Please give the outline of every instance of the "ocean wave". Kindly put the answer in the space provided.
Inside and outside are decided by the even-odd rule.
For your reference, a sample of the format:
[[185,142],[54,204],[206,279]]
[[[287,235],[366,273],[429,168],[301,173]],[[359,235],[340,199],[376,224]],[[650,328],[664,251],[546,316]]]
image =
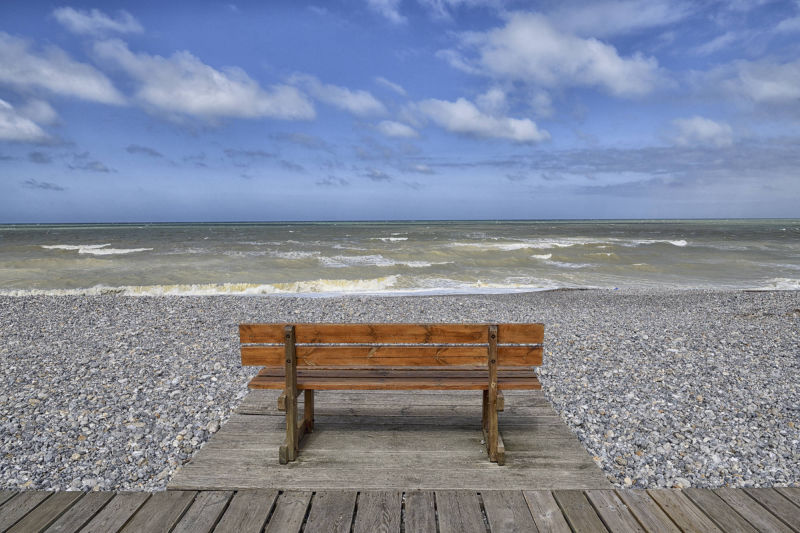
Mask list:
[[370,238],[370,240],[379,240],[383,242],[390,242],[407,241],[409,237],[373,237],[375,238]]
[[541,260],[549,260],[552,258],[552,254],[535,254],[530,256],[531,258]]
[[323,266],[331,268],[344,268],[356,266],[375,266],[380,267],[403,266],[414,268],[424,268],[436,265],[448,264],[452,264],[452,261],[439,262],[417,261],[410,261],[398,260],[387,258],[379,254],[373,255],[351,256],[342,256],[320,257],[319,260]]
[[76,251],[80,254],[101,255],[115,255],[135,253],[154,250],[151,248],[131,248],[127,249],[107,248],[111,244],[100,244],[98,245],[42,245],[41,247],[45,249],[52,249],[72,251]]
[[792,278],[774,278],[767,280],[765,285],[753,288],[755,290],[800,290],[800,279]]

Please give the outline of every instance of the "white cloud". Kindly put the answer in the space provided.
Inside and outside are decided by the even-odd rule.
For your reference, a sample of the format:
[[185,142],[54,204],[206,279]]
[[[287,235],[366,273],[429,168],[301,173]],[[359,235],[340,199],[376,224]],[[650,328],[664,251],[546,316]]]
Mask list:
[[614,1],[589,2],[581,5],[563,5],[548,14],[552,23],[567,32],[583,36],[600,38],[626,34],[647,29],[665,26],[679,21],[691,14],[691,4],[682,2],[673,2],[665,0],[624,0]]
[[407,21],[406,17],[400,14],[399,9],[400,0],[367,0],[367,4],[369,8],[376,12],[395,24],[402,24]]
[[508,107],[505,93],[501,88],[493,87],[486,92],[477,96],[476,101],[477,106],[483,111],[492,115],[497,115],[505,113]]
[[451,132],[482,137],[509,139],[516,142],[525,143],[531,143],[547,140],[551,137],[547,131],[538,129],[537,125],[529,119],[518,119],[506,117],[497,117],[482,113],[472,102],[460,97],[456,102],[433,99],[424,100],[416,105],[417,109],[438,125]]
[[551,96],[546,91],[538,90],[533,93],[531,100],[531,106],[535,114],[540,117],[548,118],[554,115],[555,111]]
[[[524,81],[546,87],[569,86],[598,86],[617,96],[633,96],[645,94],[653,90],[658,80],[657,60],[637,54],[628,58],[622,58],[614,47],[594,39],[584,39],[558,30],[542,15],[530,13],[514,13],[509,16],[505,26],[482,33],[463,34],[464,45],[477,49],[479,57],[477,61],[492,75],[507,79]],[[450,61],[454,67],[460,66]]]
[[699,116],[692,116],[694,117],[673,120],[672,125],[675,130],[672,139],[675,144],[681,146],[712,145],[718,147],[723,147],[730,146],[733,141],[732,137],[733,133],[731,126],[723,122],[717,122],[710,119]]
[[47,124],[53,124],[57,122],[58,118],[57,112],[46,101],[40,100],[31,100],[19,109],[20,114],[38,123]]
[[800,31],[800,16],[795,17],[782,20],[776,27],[775,30],[779,32],[785,32],[787,33],[792,32],[796,32]]
[[7,141],[32,142],[40,142],[48,140],[49,136],[34,122],[18,113],[16,109],[10,104],[0,98],[0,140]]
[[730,92],[736,95],[758,103],[767,104],[789,104],[795,106],[800,98],[800,59],[792,62],[782,63],[775,63],[767,61],[739,61],[711,72],[708,79],[712,85],[720,85]]
[[50,45],[39,51],[33,50],[30,42],[0,31],[0,84],[23,90],[44,89],[56,94],[109,104],[122,104],[125,100],[106,76],[90,65],[74,61],[60,48]]
[[277,85],[265,90],[242,69],[235,67],[226,67],[220,71],[204,63],[187,51],[176,52],[169,58],[143,53],[136,54],[130,51],[124,42],[117,40],[95,42],[94,51],[99,58],[113,62],[140,84],[135,96],[145,107],[155,110],[195,116],[208,119],[223,117],[251,118],[266,117],[282,119],[312,119],[315,115],[312,103],[295,88],[285,85]]
[[387,137],[411,138],[418,137],[418,133],[414,129],[407,125],[399,122],[391,121],[385,120],[387,121],[381,121],[377,126],[378,130]]
[[125,34],[130,33],[141,33],[143,29],[139,22],[127,11],[121,10],[115,19],[97,9],[87,10],[79,10],[69,7],[62,7],[54,10],[53,15],[56,19],[60,23],[70,31],[77,34],[83,34],[96,35],[114,32]]
[[289,79],[290,83],[299,84],[305,88],[311,95],[321,101],[359,116],[377,115],[386,113],[386,107],[368,91],[360,90],[353,91],[344,87],[322,83],[314,76],[303,74],[295,74]]
[[694,49],[695,53],[702,55],[709,55],[714,53],[723,49],[732,43],[740,39],[739,34],[729,31],[699,46]]
[[396,83],[390,81],[383,77],[376,77],[375,82],[403,96],[407,94],[405,89],[400,85]]

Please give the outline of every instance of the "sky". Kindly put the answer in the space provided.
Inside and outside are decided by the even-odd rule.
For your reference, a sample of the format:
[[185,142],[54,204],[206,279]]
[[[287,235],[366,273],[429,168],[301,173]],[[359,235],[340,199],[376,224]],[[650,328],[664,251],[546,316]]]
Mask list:
[[208,1],[59,3],[11,0],[0,3],[0,223],[194,221],[800,217],[800,1],[643,1],[381,0],[220,2]]

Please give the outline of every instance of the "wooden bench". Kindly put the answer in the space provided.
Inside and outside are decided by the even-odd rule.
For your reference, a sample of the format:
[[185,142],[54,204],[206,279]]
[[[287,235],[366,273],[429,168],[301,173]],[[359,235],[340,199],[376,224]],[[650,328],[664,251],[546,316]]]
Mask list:
[[[241,324],[240,329],[242,365],[263,367],[248,385],[253,389],[284,389],[277,403],[286,413],[286,441],[279,449],[280,464],[297,459],[300,439],[314,428],[314,390],[483,390],[482,425],[490,461],[505,464],[505,446],[498,430],[498,411],[503,411],[504,401],[502,391],[509,389],[539,390],[541,386],[533,367],[542,365],[543,324],[426,324]],[[298,423],[298,395],[302,390],[304,394],[303,422]]]

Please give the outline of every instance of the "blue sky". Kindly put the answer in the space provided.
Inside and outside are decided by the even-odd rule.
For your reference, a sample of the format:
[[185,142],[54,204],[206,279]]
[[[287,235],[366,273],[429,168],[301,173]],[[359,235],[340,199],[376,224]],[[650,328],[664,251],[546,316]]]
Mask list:
[[0,222],[621,218],[798,217],[800,211],[800,3],[759,1],[700,2],[678,1],[520,2],[496,0],[346,0],[338,2],[117,2],[57,4],[33,1],[0,3]]

